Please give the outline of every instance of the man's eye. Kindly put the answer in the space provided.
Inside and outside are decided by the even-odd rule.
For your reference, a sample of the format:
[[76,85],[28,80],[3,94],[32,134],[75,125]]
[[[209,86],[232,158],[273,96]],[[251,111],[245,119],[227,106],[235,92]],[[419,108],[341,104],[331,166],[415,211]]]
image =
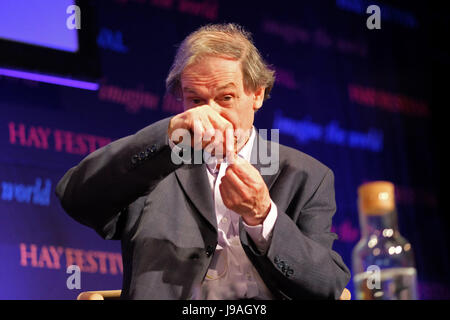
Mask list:
[[223,100],[226,101],[230,101],[233,97],[231,95],[227,95],[223,97]]
[[195,104],[199,104],[201,101],[201,99],[193,98],[195,99],[191,99],[191,101]]

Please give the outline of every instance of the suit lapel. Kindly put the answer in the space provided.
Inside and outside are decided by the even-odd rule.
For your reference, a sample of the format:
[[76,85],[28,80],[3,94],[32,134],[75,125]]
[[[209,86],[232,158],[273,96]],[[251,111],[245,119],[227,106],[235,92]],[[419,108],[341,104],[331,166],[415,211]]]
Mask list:
[[[280,151],[275,149],[278,145],[267,140],[257,133],[256,136],[255,142],[254,142],[251,154],[251,164],[261,173],[262,173],[261,169],[267,165],[261,163],[260,155],[265,153],[266,156],[269,155],[273,156],[272,152],[278,152],[278,156]],[[271,163],[279,168],[274,174],[270,175],[264,174],[262,177],[266,184],[269,190],[270,190],[273,184],[276,180],[281,171],[279,167],[280,163],[278,158],[271,160],[275,162]]]
[[188,164],[190,165],[184,165],[175,171],[175,172],[182,187],[189,198],[207,221],[211,224],[214,229],[217,229],[217,225],[215,212],[215,208],[213,200],[213,196],[206,172],[206,164],[200,164],[194,165]]

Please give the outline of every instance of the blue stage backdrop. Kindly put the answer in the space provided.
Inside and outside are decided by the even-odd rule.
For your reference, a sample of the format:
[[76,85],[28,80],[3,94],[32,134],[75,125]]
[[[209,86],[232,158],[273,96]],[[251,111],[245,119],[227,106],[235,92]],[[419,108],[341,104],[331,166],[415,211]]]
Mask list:
[[[427,39],[420,11],[412,6],[404,8],[379,2],[381,10],[381,30],[370,30],[366,27],[368,0],[293,1],[139,0],[97,1],[99,28],[97,42],[100,51],[103,74],[98,91],[89,91],[0,76],[0,299],[74,299],[81,291],[120,289],[123,273],[119,241],[104,241],[92,230],[77,223],[64,213],[55,195],[55,186],[64,173],[94,150],[116,139],[131,134],[156,121],[180,112],[181,106],[165,96],[164,81],[179,43],[193,30],[207,23],[230,22],[240,23],[253,33],[255,43],[276,73],[277,79],[271,97],[256,115],[256,128],[280,128],[280,142],[306,152],[331,168],[335,174],[337,210],[332,229],[339,237],[334,246],[351,268],[351,251],[360,237],[357,207],[357,187],[365,181],[386,180],[395,182],[400,231],[411,243],[416,256],[421,299],[450,298],[448,245],[437,197],[437,177],[431,141],[430,75],[425,46]],[[67,279],[72,275],[65,270],[73,263],[81,267],[81,288],[68,289]],[[347,287],[354,293],[352,281]]]

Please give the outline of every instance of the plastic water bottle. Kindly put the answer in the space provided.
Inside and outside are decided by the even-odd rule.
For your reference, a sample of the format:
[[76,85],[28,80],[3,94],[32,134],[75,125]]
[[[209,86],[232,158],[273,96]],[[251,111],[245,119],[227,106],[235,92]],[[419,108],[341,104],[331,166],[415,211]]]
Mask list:
[[417,300],[417,278],[413,252],[411,245],[405,238],[401,236],[398,229],[397,214],[394,195],[394,184],[384,181],[376,181],[363,184],[358,189],[358,206],[361,231],[361,239],[352,251],[353,278],[356,294],[356,299],[361,300]]

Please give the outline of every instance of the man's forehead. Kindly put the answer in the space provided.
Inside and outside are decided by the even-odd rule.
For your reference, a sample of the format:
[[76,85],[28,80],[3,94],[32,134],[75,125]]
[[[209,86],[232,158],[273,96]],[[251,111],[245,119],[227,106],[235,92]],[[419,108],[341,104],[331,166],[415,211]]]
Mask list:
[[227,86],[232,86],[239,87],[242,80],[242,73],[241,62],[233,58],[218,56],[207,56],[185,67],[181,74],[181,79],[183,90],[184,92],[184,87],[194,89],[197,87],[207,87],[217,89],[221,89]]
[[[213,90],[219,91],[229,89],[236,89],[237,87],[238,86],[234,83],[236,82],[226,82],[222,83],[219,83],[215,85],[211,88],[209,89],[215,89]],[[189,85],[187,86],[183,86],[183,90],[184,92],[188,92],[197,93],[199,88],[195,86]]]

